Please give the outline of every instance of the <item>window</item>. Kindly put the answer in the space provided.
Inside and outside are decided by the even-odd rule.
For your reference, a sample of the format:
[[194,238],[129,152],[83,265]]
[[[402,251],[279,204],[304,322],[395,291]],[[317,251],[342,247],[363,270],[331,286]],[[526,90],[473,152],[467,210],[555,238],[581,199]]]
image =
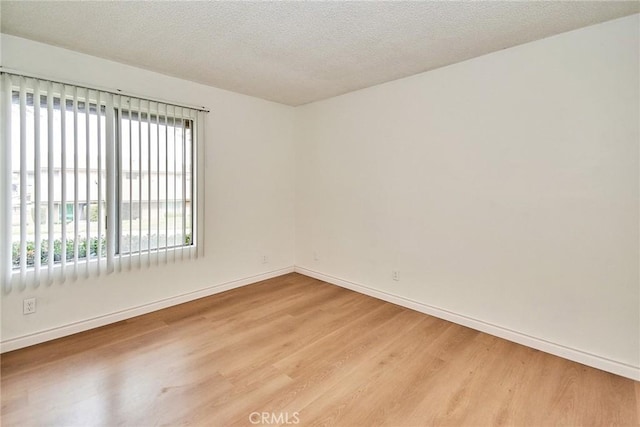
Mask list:
[[193,120],[169,116],[164,117],[144,112],[137,112],[121,109],[116,112],[118,117],[119,139],[119,206],[119,253],[124,253],[156,250],[160,248],[173,248],[192,245],[192,156],[192,138]]
[[197,180],[197,174],[202,174],[202,163],[197,159],[202,137],[202,111],[98,90],[3,73],[3,107],[2,194],[3,212],[0,222],[10,241],[2,243],[3,278],[10,282],[18,277],[22,283],[39,282],[44,270],[49,281],[73,275],[92,273],[197,256],[203,245],[201,228],[202,206],[202,179]]

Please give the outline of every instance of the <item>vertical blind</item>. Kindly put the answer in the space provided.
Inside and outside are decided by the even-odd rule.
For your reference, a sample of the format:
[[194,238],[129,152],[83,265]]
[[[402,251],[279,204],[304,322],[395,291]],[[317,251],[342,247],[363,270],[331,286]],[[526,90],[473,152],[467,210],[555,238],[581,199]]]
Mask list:
[[114,92],[78,86],[3,72],[1,97],[2,145],[0,152],[0,231],[0,257],[3,288],[9,292],[15,285],[22,287],[119,271],[152,266],[202,256],[204,248],[204,110],[119,94]]

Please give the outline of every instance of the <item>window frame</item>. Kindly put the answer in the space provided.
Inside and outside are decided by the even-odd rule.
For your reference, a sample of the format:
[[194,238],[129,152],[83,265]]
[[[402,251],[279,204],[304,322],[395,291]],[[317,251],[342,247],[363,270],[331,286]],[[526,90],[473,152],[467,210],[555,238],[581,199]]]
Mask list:
[[[153,112],[149,109],[145,110],[141,109],[135,110],[122,107],[114,104],[114,129],[117,136],[115,141],[116,161],[115,179],[117,183],[116,190],[116,202],[115,220],[117,225],[116,232],[118,236],[123,236],[122,216],[123,194],[123,178],[126,174],[123,168],[123,155],[122,120],[125,120],[122,110],[126,112],[130,121],[138,121],[140,127],[145,122],[140,118],[144,114],[148,114],[150,127],[155,121],[159,127],[164,120],[164,126],[169,127],[169,119],[172,119],[174,124],[170,127],[176,128],[175,121],[180,120],[183,124],[182,128],[190,130],[190,142],[189,159],[190,163],[189,174],[184,174],[185,180],[190,182],[190,188],[188,192],[191,196],[189,206],[190,227],[184,230],[189,232],[181,236],[183,243],[188,233],[190,237],[188,244],[155,246],[155,248],[150,247],[146,250],[121,252],[121,238],[115,238],[115,255],[128,256],[137,252],[148,253],[155,251],[166,251],[179,250],[196,246],[194,242],[195,226],[194,221],[196,204],[194,200],[196,189],[194,147],[195,140],[194,136],[195,122],[193,117],[186,118],[167,114],[163,115],[158,111]],[[160,207],[160,199],[158,198],[156,209],[162,214]],[[168,188],[166,188],[167,195],[164,203],[169,205]],[[130,179],[136,171],[129,170]],[[151,181],[151,171],[146,171]],[[187,201],[185,192],[183,196],[183,202]],[[132,199],[129,207],[130,211],[134,202]],[[157,145],[161,144],[158,133]],[[137,119],[133,118],[135,114],[139,115]],[[148,203],[151,199],[151,195],[149,194]],[[183,126],[188,121],[189,126]],[[169,171],[164,171],[167,176]],[[168,235],[164,238],[168,241]],[[137,179],[141,179],[139,174]]]

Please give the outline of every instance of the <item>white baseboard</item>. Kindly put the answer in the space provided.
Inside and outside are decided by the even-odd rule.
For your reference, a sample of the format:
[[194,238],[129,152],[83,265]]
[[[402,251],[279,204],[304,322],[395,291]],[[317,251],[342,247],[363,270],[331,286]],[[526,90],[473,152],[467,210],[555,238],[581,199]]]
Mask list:
[[141,315],[215,294],[289,273],[294,272],[294,266],[281,269],[216,285],[206,288],[124,310],[58,327],[0,342],[0,353],[6,352],[41,343],[106,325]]
[[396,295],[377,290],[366,286],[301,267],[295,267],[295,272],[311,277],[379,299],[411,309],[458,324],[532,348],[570,360],[592,367],[609,372],[635,380],[640,382],[640,367],[630,365],[612,360],[576,349],[568,347],[476,319]]

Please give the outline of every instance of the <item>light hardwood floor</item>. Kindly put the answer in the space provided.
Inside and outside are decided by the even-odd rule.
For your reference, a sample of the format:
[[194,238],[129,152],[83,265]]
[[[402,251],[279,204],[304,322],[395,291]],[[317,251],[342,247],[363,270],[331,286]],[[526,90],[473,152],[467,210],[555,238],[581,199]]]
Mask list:
[[266,411],[266,421],[304,425],[370,426],[377,425],[414,426],[527,426],[568,425],[572,426],[639,425],[640,383],[524,347],[501,339],[296,274],[291,274],[1,356],[2,425],[104,426],[191,425],[215,426],[252,425]]

